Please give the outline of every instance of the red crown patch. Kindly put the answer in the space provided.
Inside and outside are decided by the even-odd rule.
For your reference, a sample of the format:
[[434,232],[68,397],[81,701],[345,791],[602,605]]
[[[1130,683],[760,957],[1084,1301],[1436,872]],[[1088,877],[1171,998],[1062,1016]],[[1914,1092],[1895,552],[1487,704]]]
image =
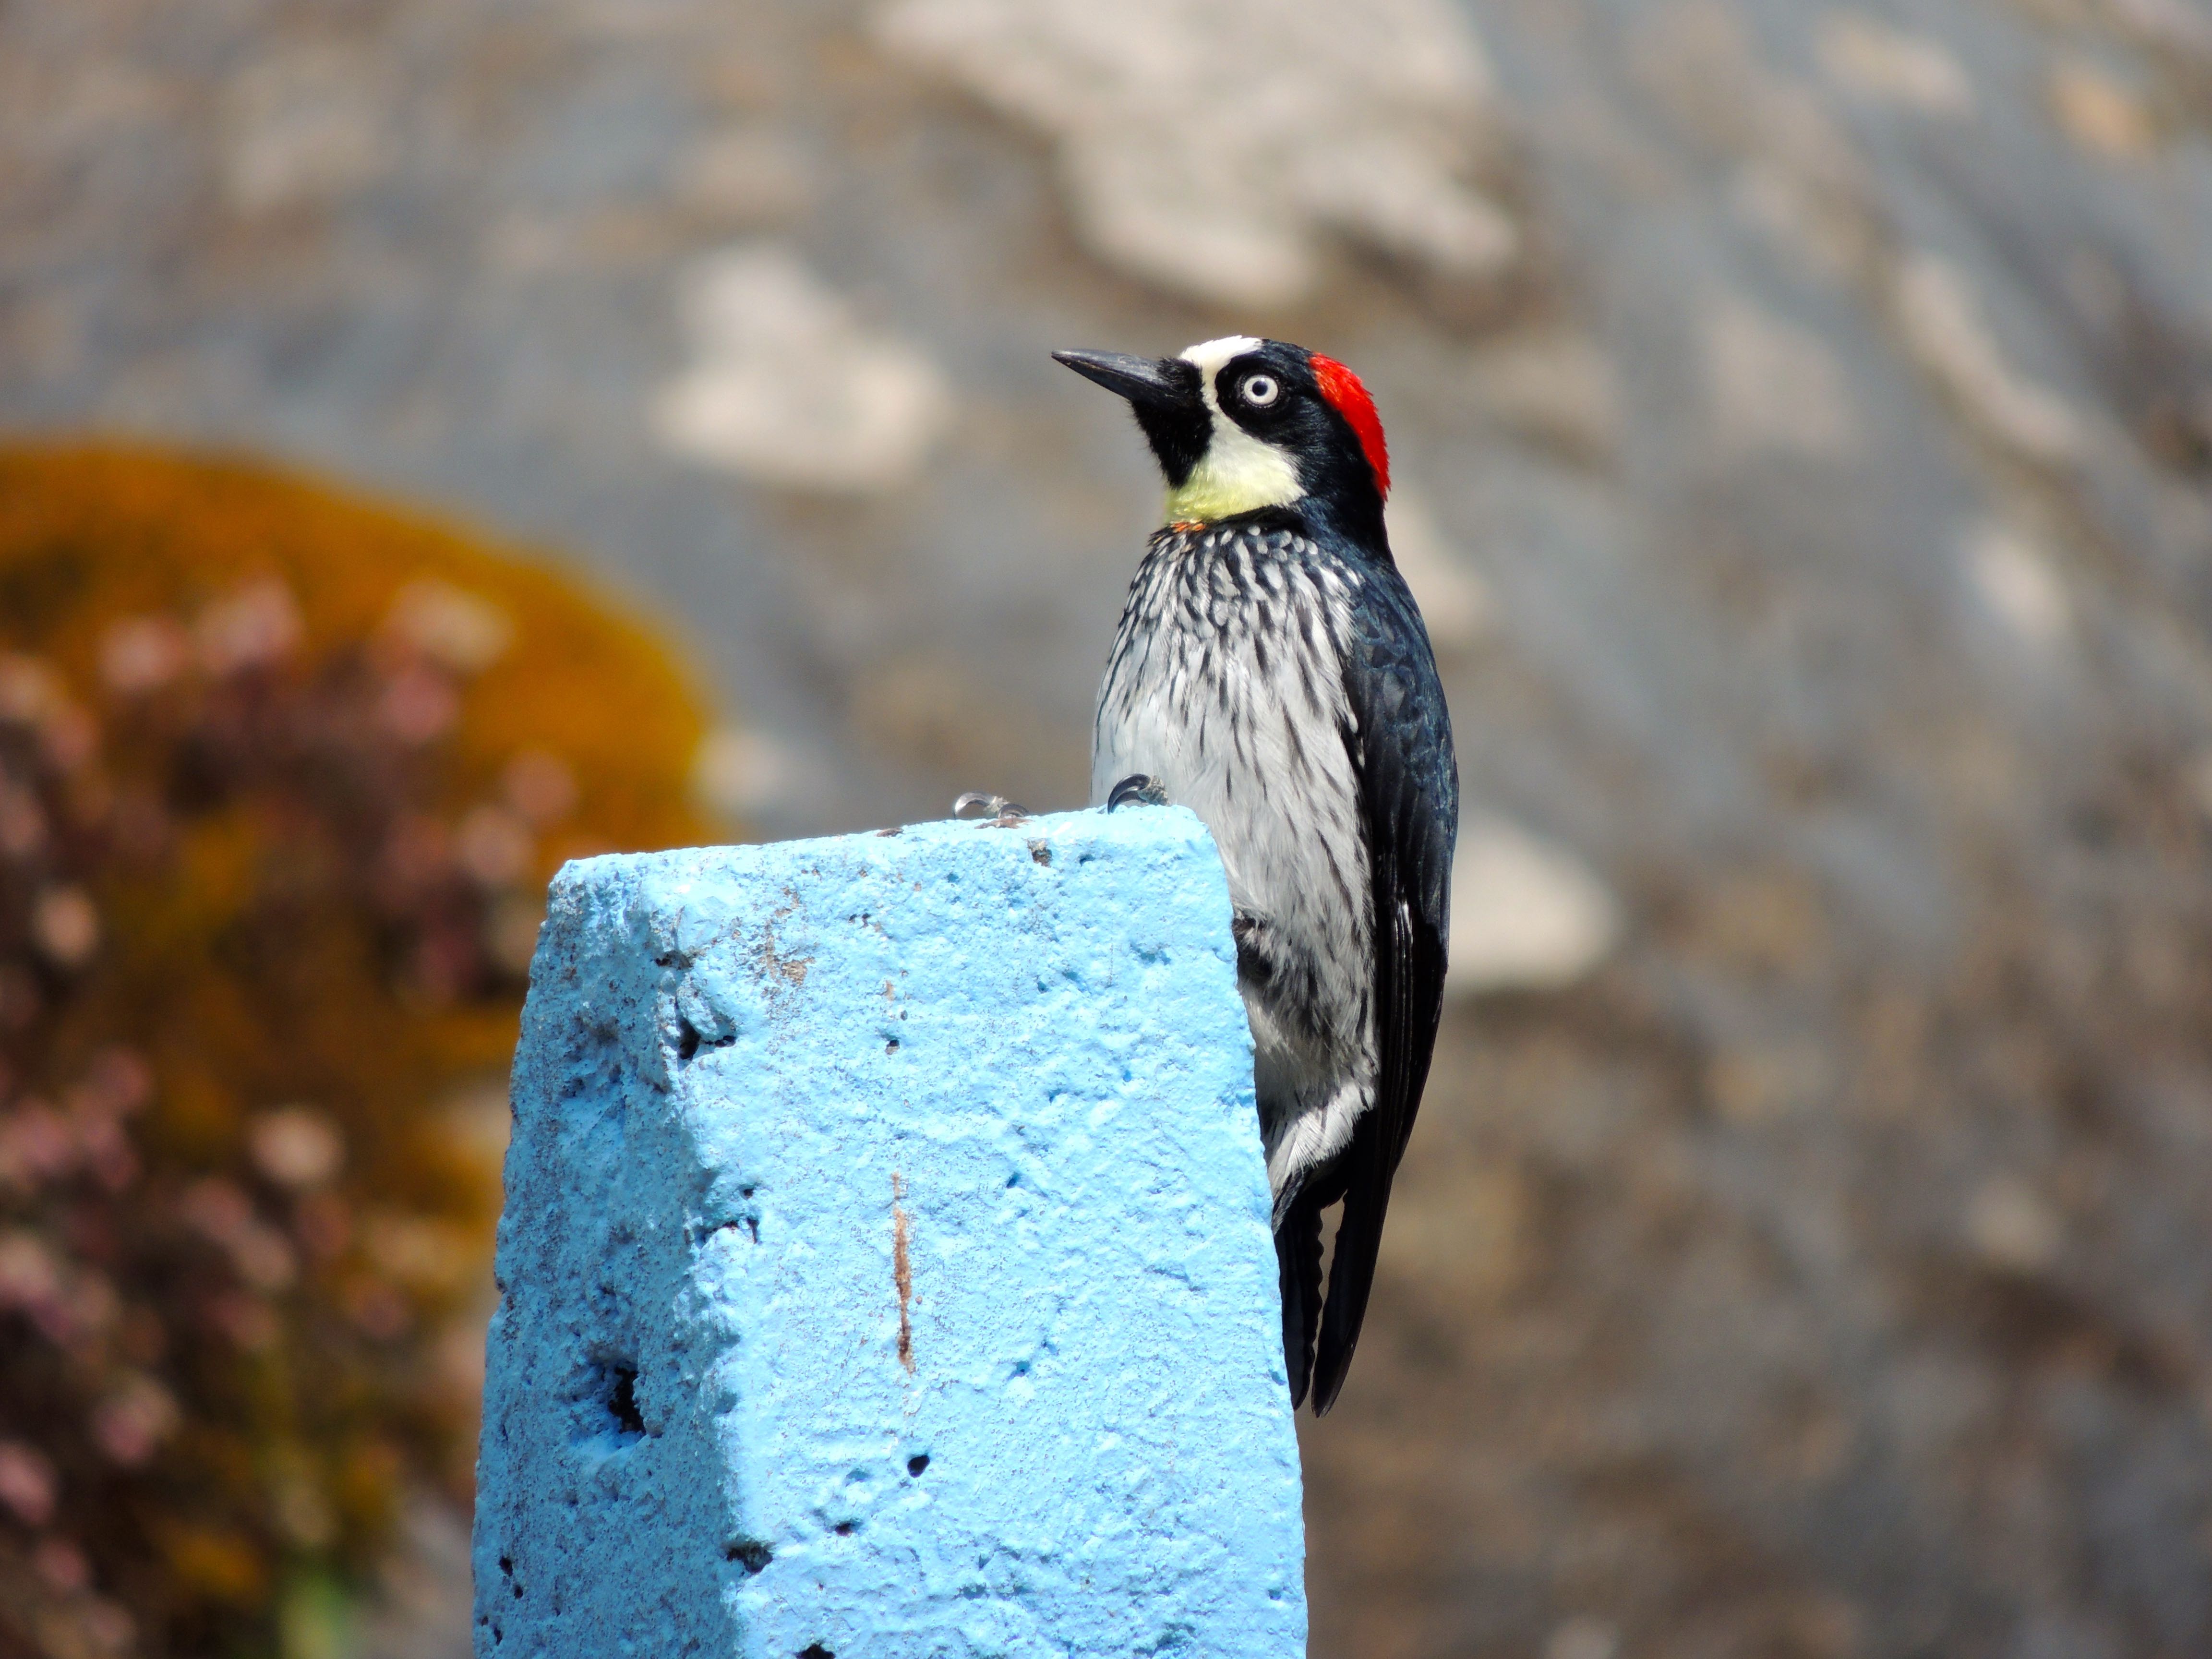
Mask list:
[[1387,498],[1389,489],[1389,458],[1383,429],[1372,399],[1358,377],[1343,363],[1318,353],[1310,354],[1310,365],[1322,396],[1345,417],[1357,435],[1373,472],[1380,495]]

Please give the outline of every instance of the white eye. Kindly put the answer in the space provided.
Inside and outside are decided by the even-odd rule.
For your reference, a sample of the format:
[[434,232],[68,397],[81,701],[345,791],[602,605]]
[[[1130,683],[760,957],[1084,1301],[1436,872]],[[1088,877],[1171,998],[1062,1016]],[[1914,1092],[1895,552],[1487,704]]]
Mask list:
[[1242,382],[1239,391],[1243,400],[1255,407],[1265,407],[1274,402],[1279,396],[1279,387],[1278,381],[1270,375],[1261,374],[1249,376]]

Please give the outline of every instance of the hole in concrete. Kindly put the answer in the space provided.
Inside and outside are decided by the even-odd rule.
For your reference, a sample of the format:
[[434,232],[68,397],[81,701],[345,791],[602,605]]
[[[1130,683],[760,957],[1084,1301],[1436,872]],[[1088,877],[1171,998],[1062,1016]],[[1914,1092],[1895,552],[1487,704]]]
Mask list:
[[645,1429],[635,1400],[635,1390],[637,1373],[634,1367],[616,1367],[608,1403],[610,1412],[621,1429],[627,1433],[641,1434]]
[[853,1535],[858,1530],[857,1522],[849,1520],[836,1523],[833,1529],[836,1535],[842,1537]]
[[603,1430],[611,1430],[617,1442],[627,1442],[643,1435],[645,1427],[636,1398],[637,1366],[634,1361],[625,1358],[601,1358],[596,1363],[592,1391],[606,1417]]
[[919,1478],[928,1468],[931,1461],[927,1454],[918,1454],[908,1460],[907,1469],[909,1476]]
[[680,1061],[688,1062],[694,1059],[701,1045],[701,1034],[690,1020],[679,1017],[678,1052]]
[[502,1575],[511,1577],[513,1576],[514,1564],[511,1556],[502,1554],[498,1559],[498,1565]]
[[817,1641],[798,1653],[795,1659],[836,1659],[836,1655],[822,1643]]
[[887,1042],[885,1050],[887,1054],[896,1054],[899,1050],[901,1044],[897,1039],[894,1038]]
[[738,1539],[726,1547],[726,1559],[740,1564],[748,1576],[756,1575],[764,1570],[773,1559],[773,1551],[767,1544],[750,1539]]

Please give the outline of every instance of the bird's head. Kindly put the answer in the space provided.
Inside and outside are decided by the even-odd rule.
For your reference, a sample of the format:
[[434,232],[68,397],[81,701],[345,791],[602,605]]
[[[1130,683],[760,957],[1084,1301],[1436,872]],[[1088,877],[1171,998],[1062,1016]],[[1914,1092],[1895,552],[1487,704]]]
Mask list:
[[1233,336],[1193,346],[1176,357],[1158,360],[1100,351],[1062,350],[1054,358],[1128,400],[1165,474],[1169,520],[1207,523],[1259,508],[1299,504],[1326,517],[1357,543],[1383,550],[1382,505],[1389,487],[1384,434],[1371,399],[1356,374],[1337,361],[1284,342]]

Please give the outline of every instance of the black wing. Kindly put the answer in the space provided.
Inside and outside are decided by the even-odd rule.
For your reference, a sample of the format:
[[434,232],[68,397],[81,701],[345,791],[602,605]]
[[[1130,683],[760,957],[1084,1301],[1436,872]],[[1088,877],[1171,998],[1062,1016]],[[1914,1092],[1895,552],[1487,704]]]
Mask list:
[[1348,1370],[1371,1288],[1392,1181],[1411,1131],[1429,1068],[1440,1014],[1446,963],[1450,869],[1457,825],[1458,782],[1449,718],[1429,640],[1417,609],[1395,568],[1371,568],[1354,611],[1343,672],[1355,731],[1347,733],[1360,781],[1362,822],[1370,850],[1374,957],[1373,998],[1380,1063],[1374,1105],[1360,1117],[1340,1166],[1344,1200],[1311,1384],[1316,1415],[1331,1409]]

